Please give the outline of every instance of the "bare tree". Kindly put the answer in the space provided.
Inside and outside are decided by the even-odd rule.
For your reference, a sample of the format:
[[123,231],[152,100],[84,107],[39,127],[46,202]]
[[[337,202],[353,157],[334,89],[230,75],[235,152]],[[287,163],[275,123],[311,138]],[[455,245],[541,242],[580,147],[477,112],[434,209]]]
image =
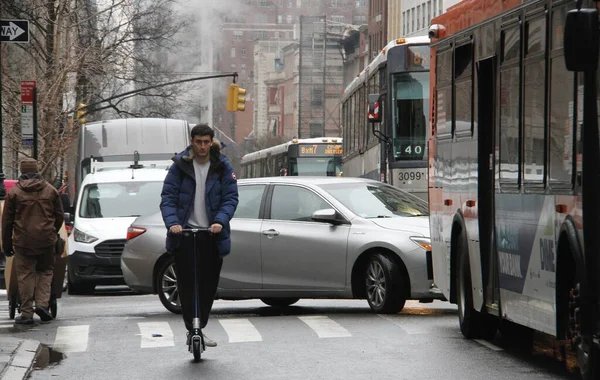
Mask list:
[[[78,103],[91,104],[124,92],[148,87],[170,81],[173,77],[164,57],[169,52],[174,53],[178,47],[175,36],[186,24],[186,19],[174,10],[175,0],[2,0],[1,18],[18,18],[30,20],[32,41],[28,44],[4,46],[2,53],[2,95],[3,129],[12,160],[6,160],[14,168],[18,159],[32,154],[31,149],[21,146],[20,125],[20,81],[25,80],[37,80],[38,137],[38,158],[42,165],[42,175],[51,180],[62,173],[59,166],[77,139],[80,124],[72,117]],[[169,117],[177,107],[179,96],[186,86],[181,85],[145,91],[134,97],[126,97],[89,109],[91,119],[95,112],[103,117],[145,117]]]

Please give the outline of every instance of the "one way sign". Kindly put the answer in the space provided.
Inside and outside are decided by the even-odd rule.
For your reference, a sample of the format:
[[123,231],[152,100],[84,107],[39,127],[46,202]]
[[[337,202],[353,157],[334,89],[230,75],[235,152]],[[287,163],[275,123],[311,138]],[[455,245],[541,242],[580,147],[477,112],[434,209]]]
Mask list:
[[0,42],[24,43],[28,43],[30,39],[29,32],[29,20],[0,20]]

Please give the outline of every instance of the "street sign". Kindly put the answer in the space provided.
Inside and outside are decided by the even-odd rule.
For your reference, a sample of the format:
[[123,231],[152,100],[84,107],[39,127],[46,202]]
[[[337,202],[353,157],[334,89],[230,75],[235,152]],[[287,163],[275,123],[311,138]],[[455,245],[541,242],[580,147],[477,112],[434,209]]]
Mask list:
[[0,20],[0,42],[19,43],[28,43],[30,40],[29,20]]
[[33,92],[33,91],[36,86],[36,81],[21,81],[21,104],[29,104],[29,105],[33,104],[34,99]]
[[33,145],[34,126],[34,122],[33,105],[26,105],[22,105],[21,120],[21,132],[22,144],[25,146],[29,146]]

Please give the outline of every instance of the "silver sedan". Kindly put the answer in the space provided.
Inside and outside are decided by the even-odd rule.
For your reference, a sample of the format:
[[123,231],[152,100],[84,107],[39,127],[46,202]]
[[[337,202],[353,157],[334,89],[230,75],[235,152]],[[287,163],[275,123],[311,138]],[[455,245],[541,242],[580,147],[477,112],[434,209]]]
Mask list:
[[[293,304],[302,298],[366,298],[372,310],[378,313],[396,313],[403,309],[406,299],[416,299],[425,302],[443,298],[442,293],[434,286],[431,262],[427,203],[412,195],[380,182],[360,178],[308,177],[273,177],[239,180],[239,205],[231,223],[232,247],[231,254],[225,257],[216,298],[229,300],[259,298],[268,305],[281,307]],[[173,256],[165,252],[166,231],[160,213],[137,218],[129,229],[121,263],[125,281],[131,288],[140,292],[158,294],[161,302],[171,312],[180,313],[180,307]]]

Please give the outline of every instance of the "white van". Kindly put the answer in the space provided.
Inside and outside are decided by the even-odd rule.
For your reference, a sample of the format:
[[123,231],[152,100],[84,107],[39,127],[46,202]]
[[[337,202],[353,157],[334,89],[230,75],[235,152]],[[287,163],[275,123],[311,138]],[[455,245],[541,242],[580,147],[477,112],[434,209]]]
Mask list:
[[73,229],[69,237],[68,280],[68,294],[88,294],[93,292],[96,285],[125,285],[120,263],[123,249],[126,242],[127,229],[138,216],[157,212],[159,208],[161,191],[168,167],[153,168],[145,167],[136,163],[129,168],[92,172],[84,177],[78,198],[74,206]]

